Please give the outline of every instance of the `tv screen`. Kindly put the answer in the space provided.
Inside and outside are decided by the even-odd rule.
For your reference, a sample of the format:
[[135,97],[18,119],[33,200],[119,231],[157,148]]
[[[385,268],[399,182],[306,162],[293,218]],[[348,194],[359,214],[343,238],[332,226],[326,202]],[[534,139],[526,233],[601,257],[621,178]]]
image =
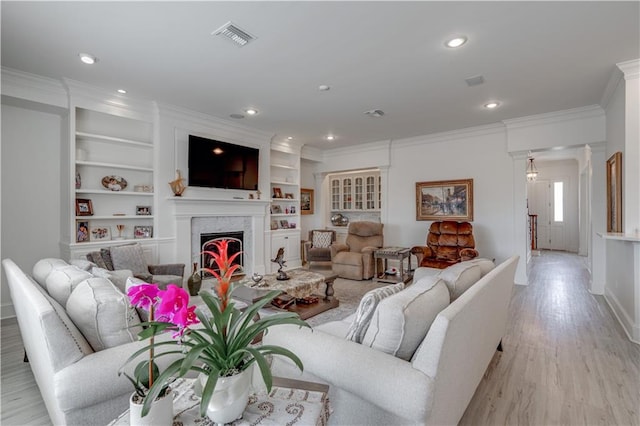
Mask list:
[[258,177],[259,149],[242,146],[225,142],[189,135],[188,168],[188,185],[198,187],[253,190],[258,189]]

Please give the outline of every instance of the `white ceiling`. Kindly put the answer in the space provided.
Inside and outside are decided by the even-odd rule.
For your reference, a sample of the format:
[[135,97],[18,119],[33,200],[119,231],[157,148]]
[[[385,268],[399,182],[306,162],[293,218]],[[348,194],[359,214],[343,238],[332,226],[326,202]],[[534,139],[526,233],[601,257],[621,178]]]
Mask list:
[[[640,58],[640,2],[206,2],[2,2],[2,66],[53,78],[65,77],[108,89],[127,88],[129,96],[172,104],[226,119],[253,105],[260,113],[237,122],[276,134],[276,139],[290,136],[307,145],[324,148],[416,136],[493,123],[512,118],[598,104],[617,63]],[[210,34],[229,20],[258,38],[243,49]],[[444,48],[444,40],[456,34],[465,34],[470,41],[460,49]],[[80,52],[90,52],[99,58],[97,65],[85,66],[77,59]],[[482,74],[485,84],[469,88],[463,79]],[[362,113],[375,108],[386,112],[383,118],[370,118]],[[499,109],[485,110],[482,104],[493,99],[501,101]],[[328,132],[337,135],[333,143],[322,139]],[[332,87],[327,93],[317,90],[322,83]]]

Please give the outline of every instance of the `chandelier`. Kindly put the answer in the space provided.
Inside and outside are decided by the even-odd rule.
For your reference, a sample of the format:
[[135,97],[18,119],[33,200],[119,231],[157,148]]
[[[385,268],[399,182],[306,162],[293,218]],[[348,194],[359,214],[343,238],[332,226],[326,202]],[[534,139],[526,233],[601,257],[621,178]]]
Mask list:
[[538,172],[534,162],[534,158],[529,156],[528,161],[529,161],[526,172],[527,181],[530,182],[535,182],[537,178],[538,174]]

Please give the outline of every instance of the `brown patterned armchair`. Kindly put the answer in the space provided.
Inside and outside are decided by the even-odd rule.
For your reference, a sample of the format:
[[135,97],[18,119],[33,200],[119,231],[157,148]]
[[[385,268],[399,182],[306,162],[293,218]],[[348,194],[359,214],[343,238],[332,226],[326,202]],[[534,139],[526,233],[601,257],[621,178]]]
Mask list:
[[438,221],[431,224],[427,238],[427,246],[413,246],[412,253],[418,258],[418,266],[442,269],[465,260],[470,260],[478,256],[478,252],[475,248],[475,244],[472,225],[467,222],[443,221]]

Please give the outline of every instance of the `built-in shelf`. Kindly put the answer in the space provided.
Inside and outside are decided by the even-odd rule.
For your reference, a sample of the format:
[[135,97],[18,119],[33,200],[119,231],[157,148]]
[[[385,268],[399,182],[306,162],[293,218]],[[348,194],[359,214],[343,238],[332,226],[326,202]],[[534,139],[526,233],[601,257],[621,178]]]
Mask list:
[[297,170],[297,168],[298,167],[289,165],[281,164],[271,164],[272,167],[283,168],[281,169]]
[[124,219],[122,220],[136,219],[140,220],[141,219],[153,219],[153,215],[105,215],[97,216],[76,216],[76,220],[85,220],[83,221],[92,220],[117,220]]
[[133,166],[120,164],[111,163],[107,163],[88,161],[76,161],[76,165],[94,167],[112,168],[126,170],[130,170],[146,172],[154,172],[153,168]]
[[146,192],[124,191],[114,191],[98,189],[77,189],[75,194],[96,194],[103,195],[126,196],[146,196],[153,197],[154,193],[152,192]]
[[108,142],[113,143],[118,143],[126,145],[132,145],[145,148],[152,149],[153,147],[152,143],[147,142],[115,137],[105,135],[89,133],[85,132],[76,132],[76,138],[79,140],[96,140]]
[[272,180],[271,183],[273,185],[283,185],[298,186],[298,184],[294,182],[282,181],[276,180]]

